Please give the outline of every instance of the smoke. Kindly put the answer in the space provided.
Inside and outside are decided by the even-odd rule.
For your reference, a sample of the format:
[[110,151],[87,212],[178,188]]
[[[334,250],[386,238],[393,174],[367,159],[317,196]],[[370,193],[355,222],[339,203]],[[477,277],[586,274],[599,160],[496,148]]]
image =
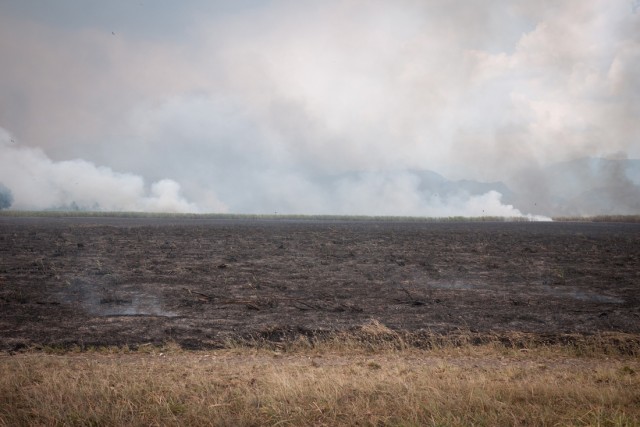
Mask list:
[[[52,6],[35,14],[30,5],[0,8],[0,55],[5,58],[0,85],[0,123],[14,132],[30,147],[2,146],[0,178],[14,192],[14,209],[71,206],[93,209],[426,215],[468,215],[567,214],[571,212],[639,211],[624,200],[635,196],[637,187],[620,174],[601,167],[587,180],[580,179],[582,172],[556,173],[553,165],[620,152],[640,158],[640,101],[640,17],[633,2],[596,0],[544,2],[490,0],[484,2],[400,0],[396,2],[327,0],[313,5],[289,0],[261,2],[226,2],[224,13],[203,9],[201,2],[186,2],[177,13],[168,3],[154,6],[163,21],[147,20],[148,8],[111,2],[106,14],[74,4],[72,17]],[[422,171],[432,170],[453,181],[446,192],[440,184],[425,183]],[[617,197],[589,197],[607,186]],[[11,169],[10,157],[24,162],[24,170]],[[637,168],[626,165],[626,177]],[[465,179],[473,186],[453,185]]]
[[[438,174],[406,169],[387,170],[383,167],[375,167],[371,156],[356,155],[360,148],[344,140],[334,141],[316,121],[299,109],[287,104],[272,106],[271,114],[283,127],[277,132],[264,128],[261,112],[251,111],[244,104],[227,99],[215,100],[199,94],[171,99],[154,107],[137,110],[132,117],[132,126],[141,138],[155,143],[139,153],[150,161],[146,165],[164,164],[163,172],[173,176],[184,176],[184,193],[198,204],[203,198],[202,189],[214,187],[219,198],[233,212],[268,214],[272,213],[437,216],[480,216],[484,215],[517,216],[527,213],[502,200],[509,190],[502,184],[489,185],[451,182]],[[157,168],[149,167],[141,170],[145,176],[157,177]],[[136,168],[131,159],[121,158],[123,168]],[[165,162],[168,151],[175,161]],[[194,153],[198,153],[199,159],[193,159]],[[181,141],[178,150],[175,141]]]
[[12,193],[9,188],[8,188],[0,182],[0,210],[9,208],[13,202],[13,197]]
[[550,215],[624,215],[637,215],[640,211],[640,160],[628,159],[621,153],[603,158],[583,158],[554,164],[544,168],[533,168],[522,171],[514,182],[514,187],[517,191],[514,203],[524,210],[531,210]]
[[116,172],[106,167],[101,167],[84,160],[52,161],[41,150],[18,145],[8,133],[0,128],[0,181],[4,182],[13,189],[14,197],[13,208],[19,210],[72,209],[109,211],[197,212],[199,207],[182,197],[179,183],[169,179],[163,179],[153,183],[147,188],[142,177],[133,174]]
[[113,276],[106,275],[101,279],[82,277],[75,277],[68,280],[69,285],[62,290],[57,296],[64,302],[81,308],[86,312],[94,316],[152,316],[175,317],[175,313],[164,309],[162,297],[157,294],[157,288],[153,288],[135,291],[120,288],[113,283]]
[[[236,212],[264,213],[378,215],[432,216],[523,216],[522,212],[511,205],[502,203],[502,194],[491,189],[491,184],[480,185],[479,191],[469,191],[469,183],[454,183],[434,173],[407,171],[376,173],[357,173],[315,176],[297,172],[286,175],[281,172],[266,173],[257,169],[241,193],[225,192]],[[115,172],[109,168],[97,166],[84,160],[53,161],[40,150],[22,146],[12,141],[7,132],[0,143],[0,178],[16,190],[14,209],[33,210],[45,209],[119,211],[186,212],[223,212],[228,210],[228,205],[212,195],[211,189],[192,193],[201,196],[191,201],[183,196],[181,186],[175,181],[168,179],[159,180],[146,187],[143,178],[135,174]],[[239,176],[228,169],[226,173],[232,178]]]
[[344,214],[405,215],[413,215],[435,217],[460,216],[502,216],[506,217],[523,216],[522,212],[510,205],[502,204],[502,194],[492,191],[474,195],[451,184],[452,188],[448,194],[439,192],[447,184],[435,186],[433,182],[425,181],[416,171],[379,174],[367,173],[338,180],[331,194],[335,201],[331,209]]

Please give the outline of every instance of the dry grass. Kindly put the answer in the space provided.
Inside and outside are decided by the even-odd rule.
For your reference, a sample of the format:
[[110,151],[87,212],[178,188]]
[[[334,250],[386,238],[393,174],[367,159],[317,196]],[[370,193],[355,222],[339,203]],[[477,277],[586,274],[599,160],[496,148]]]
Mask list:
[[242,346],[223,350],[187,352],[174,345],[163,348],[144,346],[134,351],[107,348],[81,352],[69,351],[60,354],[36,351],[0,356],[0,425],[141,425],[505,425],[638,425],[640,421],[640,362],[636,355],[612,354],[609,349],[592,344],[591,351],[578,356],[574,347],[565,345],[535,345],[530,348],[517,348],[492,342],[476,345],[460,343],[440,345],[428,350],[399,346],[395,333],[374,322],[356,338],[313,343],[302,338],[277,350]]
[[[432,354],[447,355],[477,355],[484,350],[491,353],[514,354],[535,350],[538,355],[549,353],[554,355],[560,352],[566,356],[585,358],[591,357],[640,356],[640,336],[636,334],[614,332],[589,335],[579,334],[540,334],[517,332],[476,333],[461,329],[444,334],[424,332],[409,332],[395,331],[374,319],[353,330],[342,332],[331,332],[325,335],[318,335],[312,338],[302,335],[289,335],[280,330],[264,330],[261,336],[238,341],[230,341],[226,343],[226,348],[244,347],[291,352],[300,351],[340,352],[349,354],[361,352],[376,353],[382,351],[429,350]],[[279,337],[280,341],[274,340],[274,336]]]

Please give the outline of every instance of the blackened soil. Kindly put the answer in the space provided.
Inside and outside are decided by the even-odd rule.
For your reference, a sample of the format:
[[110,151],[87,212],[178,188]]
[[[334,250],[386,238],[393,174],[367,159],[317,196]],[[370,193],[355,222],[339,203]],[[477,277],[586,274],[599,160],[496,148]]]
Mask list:
[[173,341],[190,348],[216,347],[229,338],[255,336],[276,339],[291,332],[307,334],[348,330],[375,319],[392,329],[411,332],[448,333],[459,330],[499,333],[518,331],[546,335],[570,333],[585,334],[613,331],[640,333],[640,224],[602,223],[461,223],[132,219],[102,218],[0,218],[0,350],[36,345],[132,345]]

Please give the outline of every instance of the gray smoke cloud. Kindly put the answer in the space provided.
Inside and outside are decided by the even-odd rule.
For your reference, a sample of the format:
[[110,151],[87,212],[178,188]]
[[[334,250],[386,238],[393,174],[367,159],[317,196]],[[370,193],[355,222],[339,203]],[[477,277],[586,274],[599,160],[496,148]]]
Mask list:
[[[524,215],[517,208],[502,203],[502,194],[493,190],[473,191],[450,184],[443,177],[427,180],[420,173],[404,171],[387,173],[361,173],[336,176],[303,182],[298,175],[286,176],[264,174],[255,180],[260,183],[246,199],[234,198],[235,206],[246,206],[246,212],[269,213],[277,212],[286,213],[348,214],[368,215],[475,216],[491,215],[511,217]],[[229,209],[209,192],[209,196],[194,203],[182,196],[180,185],[171,179],[162,179],[147,187],[141,177],[128,173],[121,173],[80,160],[54,162],[39,150],[16,145],[5,132],[5,138],[0,137],[0,179],[16,189],[15,209],[49,209],[115,211],[196,212],[225,212]],[[285,187],[280,184],[289,181]]]
[[640,160],[628,159],[622,153],[604,158],[584,158],[555,164],[540,170],[534,169],[520,174],[519,179],[526,181],[516,183],[516,187],[527,189],[519,194],[515,204],[523,209],[533,209],[538,212],[555,215],[631,215],[640,213]]
[[[205,211],[425,215],[563,214],[571,212],[635,211],[626,200],[636,191],[633,162],[624,165],[624,174],[613,174],[604,166],[588,180],[580,180],[580,167],[559,175],[552,166],[588,158],[607,158],[613,153],[624,153],[630,161],[639,157],[640,15],[627,0],[600,0],[540,2],[493,0],[480,3],[435,0],[294,2],[289,0],[226,2],[184,2],[177,11],[163,3],[150,8],[117,1],[89,8],[76,1],[62,0],[54,6],[45,2],[0,5],[0,54],[4,58],[0,82],[0,125],[19,136],[21,148],[3,147],[10,155],[28,157],[49,182],[63,170],[89,174],[91,185],[122,187],[128,191],[79,190],[61,177],[46,194],[2,179],[15,192],[15,208],[82,203],[82,207],[156,209],[163,199],[168,209]],[[423,171],[434,171],[451,181],[449,187],[426,184]],[[616,188],[615,197],[590,197],[598,202],[586,205],[589,195],[602,194],[604,188]],[[51,185],[27,179],[36,189]]]

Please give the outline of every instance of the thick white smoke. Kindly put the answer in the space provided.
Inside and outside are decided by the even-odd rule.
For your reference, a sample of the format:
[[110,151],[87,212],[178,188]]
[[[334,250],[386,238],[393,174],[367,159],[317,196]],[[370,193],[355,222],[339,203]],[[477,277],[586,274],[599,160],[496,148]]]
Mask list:
[[345,214],[395,215],[437,217],[460,216],[499,216],[510,217],[523,216],[522,212],[510,205],[503,204],[501,200],[502,195],[495,191],[489,191],[483,194],[473,195],[460,190],[446,195],[439,194],[430,189],[421,190],[419,177],[410,171],[400,173],[372,174],[359,175],[356,179],[344,179],[338,183],[333,210]]
[[164,179],[154,183],[147,189],[142,177],[132,174],[115,172],[108,167],[100,167],[83,160],[74,160],[54,162],[38,149],[21,146],[4,130],[0,127],[0,182],[10,189],[14,197],[12,209],[23,210],[62,209],[74,209],[107,211],[198,212],[197,205],[186,200],[180,193],[180,185],[173,180]]
[[[10,13],[16,8],[0,5],[0,57],[4,58],[0,82],[0,124],[20,136],[22,142],[45,151],[14,151],[44,166],[34,169],[47,176],[45,184],[32,177],[21,184],[1,178],[16,198],[13,208],[81,204],[85,208],[160,209],[270,213],[339,213],[409,215],[514,215],[519,212],[551,215],[638,211],[637,205],[625,202],[639,192],[636,184],[624,178],[638,168],[634,162],[620,163],[626,175],[595,172],[593,179],[583,180],[579,167],[569,174],[554,174],[552,164],[624,153],[631,160],[639,157],[640,14],[628,0],[599,0],[539,2],[500,0],[473,2],[458,0],[339,1],[306,2],[277,0],[251,2],[251,7],[230,6],[224,11],[202,8],[202,2],[156,5],[165,21],[146,20],[148,8],[126,2],[104,3],[132,20],[105,24],[94,10],[105,6],[73,6],[77,17],[62,16],[63,9],[50,5],[50,14],[36,13],[24,2],[23,14]],[[418,171],[432,170],[450,179],[507,184],[443,192],[425,185]],[[92,188],[106,188],[116,181],[120,197],[90,194],[97,191],[71,184],[63,170],[85,171],[95,178]],[[160,183],[168,176],[176,182],[146,186],[143,181]],[[603,174],[619,180],[602,186]],[[114,33],[113,24],[124,25]]]
[[[461,190],[441,196],[430,189],[420,188],[421,182],[417,174],[410,172],[376,173],[336,178],[329,183],[321,183],[303,179],[301,175],[264,174],[255,177],[260,185],[248,189],[250,194],[233,200],[239,212],[271,213],[373,215],[440,216],[522,216],[522,212],[510,205],[502,203],[500,193],[494,191],[473,195]],[[18,145],[8,133],[0,128],[0,179],[15,196],[12,209],[20,210],[73,209],[104,211],[194,212],[226,212],[228,206],[217,199],[212,200],[210,191],[202,193],[210,196],[190,202],[181,195],[180,185],[173,180],[163,179],[153,183],[147,188],[142,177],[134,174],[115,172],[109,168],[97,166],[84,160],[53,161],[41,150]]]

